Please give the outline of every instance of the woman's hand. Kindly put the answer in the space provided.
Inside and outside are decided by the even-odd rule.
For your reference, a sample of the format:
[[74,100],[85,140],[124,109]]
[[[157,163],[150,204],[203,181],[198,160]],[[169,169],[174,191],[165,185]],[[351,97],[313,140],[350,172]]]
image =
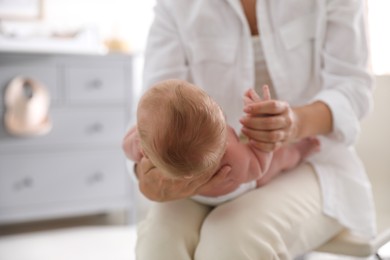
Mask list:
[[[294,111],[287,102],[276,100],[271,100],[269,96],[265,91],[265,88],[263,88],[265,99],[260,102],[254,102],[246,103],[244,110],[247,114],[239,120],[243,126],[241,130],[250,140],[253,146],[265,152],[270,152],[275,150],[283,145],[296,139],[298,130],[298,117]],[[249,90],[246,95],[254,95],[254,90]]]
[[143,157],[138,165],[137,164],[136,170],[139,181],[139,187],[142,193],[148,198],[152,200],[161,202],[186,198],[198,194],[204,184],[215,185],[224,180],[231,170],[231,167],[227,165],[221,167],[215,175],[204,175],[190,179],[176,179],[165,177],[158,168],[155,167],[148,158]]

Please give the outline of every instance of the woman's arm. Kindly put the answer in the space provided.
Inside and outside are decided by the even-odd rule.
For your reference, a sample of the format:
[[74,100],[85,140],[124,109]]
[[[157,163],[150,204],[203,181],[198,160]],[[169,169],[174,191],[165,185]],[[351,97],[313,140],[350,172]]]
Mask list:
[[322,67],[321,74],[322,90],[312,100],[326,103],[332,114],[332,132],[330,136],[348,145],[353,144],[356,140],[360,131],[360,121],[372,108],[372,97],[373,81],[369,65],[368,37],[366,19],[367,12],[366,1],[342,0],[327,0],[325,40],[322,45]]
[[342,0],[328,0],[326,7],[326,15],[324,40],[321,44],[321,71],[320,75],[321,89],[313,99],[306,105],[293,108],[285,102],[274,100],[266,104],[246,106],[245,110],[251,116],[245,116],[241,122],[244,126],[242,132],[247,135],[258,148],[267,151],[274,150],[283,144],[313,135],[327,135],[349,145],[355,141],[359,132],[359,120],[372,108],[372,80],[368,65],[369,61],[368,56],[367,34],[365,20],[366,11],[364,1]]
[[[148,40],[145,52],[145,61],[143,75],[143,89],[145,90],[159,81],[173,78],[186,80],[188,75],[188,68],[185,54],[180,37],[178,29],[173,18],[169,12],[169,7],[165,6],[165,1],[157,1],[154,9],[155,16],[149,32]],[[165,178],[158,169],[151,167],[149,160],[144,158],[136,165],[135,169],[138,179],[141,192],[150,199],[156,201],[166,201],[184,198],[196,194],[195,190],[205,182],[205,180],[176,180]],[[224,171],[229,168],[222,168],[218,176],[223,176]]]
[[189,71],[187,59],[178,28],[170,12],[169,7],[165,6],[164,1],[156,1],[156,5],[154,9],[155,16],[149,32],[148,39],[145,51],[145,61],[143,75],[143,86],[144,90],[162,80],[173,79],[171,78],[188,80],[188,71]]
[[249,137],[251,144],[261,150],[266,151],[273,151],[285,144],[299,140],[308,137],[318,135],[325,135],[331,133],[333,128],[333,123],[331,110],[325,102],[317,101],[307,105],[293,108],[286,102],[275,100],[269,100],[271,101],[247,105],[244,110],[247,114],[239,121],[243,124],[242,132]]

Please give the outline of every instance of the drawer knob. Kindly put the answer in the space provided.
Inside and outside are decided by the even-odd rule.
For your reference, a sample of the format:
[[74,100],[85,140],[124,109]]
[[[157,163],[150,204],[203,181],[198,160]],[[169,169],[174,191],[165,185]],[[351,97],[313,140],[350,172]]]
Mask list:
[[104,173],[100,171],[97,171],[93,173],[88,176],[86,180],[87,184],[92,185],[96,185],[94,184],[101,183],[104,179]]
[[32,178],[28,176],[16,181],[13,186],[14,190],[19,191],[25,189],[31,188],[33,185],[33,180]]
[[87,133],[92,134],[94,134],[99,133],[103,131],[103,124],[99,122],[97,122],[90,124],[87,128]]
[[93,79],[88,86],[90,89],[97,90],[102,88],[103,84],[103,82],[99,79]]

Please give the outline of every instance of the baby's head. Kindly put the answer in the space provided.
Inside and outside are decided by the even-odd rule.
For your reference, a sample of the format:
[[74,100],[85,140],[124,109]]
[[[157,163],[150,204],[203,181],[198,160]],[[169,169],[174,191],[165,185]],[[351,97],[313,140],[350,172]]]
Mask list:
[[205,173],[214,173],[218,168],[221,159],[225,151],[227,136],[227,128],[225,118],[222,111],[216,102],[201,89],[185,81],[179,80],[168,80],[159,83],[152,87],[144,94],[139,103],[137,113],[137,122],[141,143],[145,156],[147,156],[155,166],[171,177],[190,177]]

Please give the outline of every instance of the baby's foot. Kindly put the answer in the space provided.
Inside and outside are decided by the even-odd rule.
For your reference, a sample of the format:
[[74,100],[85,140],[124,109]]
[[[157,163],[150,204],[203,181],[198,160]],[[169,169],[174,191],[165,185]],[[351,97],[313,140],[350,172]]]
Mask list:
[[293,145],[294,147],[300,154],[301,159],[299,160],[302,160],[315,153],[320,151],[320,142],[318,138],[314,137],[308,137]]

